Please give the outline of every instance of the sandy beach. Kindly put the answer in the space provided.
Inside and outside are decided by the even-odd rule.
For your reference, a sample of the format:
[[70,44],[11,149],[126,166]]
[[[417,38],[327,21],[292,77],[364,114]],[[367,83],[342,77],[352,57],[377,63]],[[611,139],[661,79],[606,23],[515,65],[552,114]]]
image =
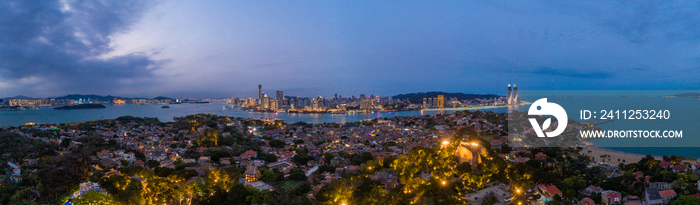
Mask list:
[[[581,154],[589,156],[593,159],[597,161],[613,165],[617,165],[621,163],[626,164],[639,162],[645,155],[625,153],[623,152],[615,151],[603,148],[596,147],[595,145],[590,145],[580,151]],[[657,160],[662,160],[662,156],[652,156]],[[603,155],[607,156],[601,158]]]

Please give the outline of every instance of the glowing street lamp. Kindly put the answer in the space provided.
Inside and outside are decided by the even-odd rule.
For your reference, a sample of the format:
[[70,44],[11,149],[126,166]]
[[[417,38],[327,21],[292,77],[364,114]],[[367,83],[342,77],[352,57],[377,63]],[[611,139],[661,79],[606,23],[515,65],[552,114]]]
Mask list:
[[442,184],[445,185],[447,183],[444,181],[442,181]]

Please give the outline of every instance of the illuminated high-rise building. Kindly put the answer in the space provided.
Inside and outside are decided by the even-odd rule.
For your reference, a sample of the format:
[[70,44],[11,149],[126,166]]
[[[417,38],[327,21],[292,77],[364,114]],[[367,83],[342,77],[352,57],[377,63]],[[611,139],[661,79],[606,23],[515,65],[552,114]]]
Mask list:
[[262,102],[261,106],[259,106],[263,109],[269,109],[270,107],[270,97],[269,99],[268,95],[263,93]]
[[507,102],[507,104],[511,104],[512,98],[512,89],[511,84],[508,84]]
[[517,87],[514,83],[513,86],[513,93],[514,97],[513,100],[513,104],[518,104],[519,102],[519,98],[518,94]]
[[261,108],[262,108],[262,102],[263,96],[262,89],[262,85],[258,85],[259,89],[258,107]]
[[283,91],[276,91],[276,96],[275,100],[277,101],[278,105],[283,105],[284,100]]
[[508,89],[507,104],[518,104],[519,102],[518,96],[517,87],[514,83],[512,86],[512,88],[510,84],[508,84]]
[[279,107],[278,108],[279,104],[278,105],[279,101],[277,99],[273,99],[271,100],[270,101],[270,109],[273,110],[277,110]]
[[440,108],[444,108],[445,100],[444,95],[438,95],[437,102],[437,107]]

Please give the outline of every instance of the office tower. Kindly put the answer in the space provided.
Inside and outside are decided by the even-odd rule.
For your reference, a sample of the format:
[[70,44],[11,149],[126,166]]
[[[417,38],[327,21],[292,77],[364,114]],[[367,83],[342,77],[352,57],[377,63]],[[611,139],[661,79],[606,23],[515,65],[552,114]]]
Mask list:
[[444,108],[444,106],[445,100],[444,95],[438,95],[437,102],[438,106],[437,104],[438,108]]
[[262,104],[260,107],[263,109],[269,109],[270,101],[270,100],[268,96],[268,95],[263,93]]
[[319,100],[315,99],[311,100],[313,101],[312,108],[313,110],[317,110],[320,109],[319,102]]
[[360,105],[360,109],[363,110],[371,110],[373,108],[371,103],[370,100],[366,99],[361,99]]
[[318,104],[319,108],[325,108],[325,100],[322,96],[318,96]]
[[279,107],[278,108],[279,104],[278,105],[279,101],[277,99],[273,99],[271,100],[270,101],[270,109],[273,110],[277,110]]
[[517,87],[514,83],[513,86],[513,104],[517,104],[519,103],[518,94]]
[[284,98],[283,93],[283,91],[276,91],[276,96],[275,100],[277,101],[278,105],[283,105]]
[[262,97],[263,99],[262,86],[260,85],[258,85],[259,89],[258,107],[261,108],[262,108]]
[[512,102],[512,89],[511,84],[508,84],[508,89],[507,100],[507,104],[511,104]]
[[427,108],[427,98],[423,98],[423,108]]
[[361,100],[365,100],[366,98],[365,99],[365,94],[360,94],[360,98]]

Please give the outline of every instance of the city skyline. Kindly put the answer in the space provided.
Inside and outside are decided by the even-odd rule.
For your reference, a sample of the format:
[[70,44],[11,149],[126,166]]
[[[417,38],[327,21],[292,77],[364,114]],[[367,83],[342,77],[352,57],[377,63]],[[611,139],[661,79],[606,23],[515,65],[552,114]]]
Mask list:
[[700,31],[695,27],[700,22],[698,5],[675,1],[635,4],[608,2],[348,2],[168,2],[121,1],[117,2],[50,2],[34,3],[7,1],[0,4],[4,15],[0,37],[0,96],[50,97],[77,93],[127,96],[167,96],[177,98],[222,98],[234,96],[254,97],[256,92],[249,87],[263,83],[271,91],[280,90],[300,96],[331,96],[337,93],[364,93],[384,96],[402,93],[437,91],[484,94],[501,93],[503,84],[514,83],[530,89],[569,90],[613,89],[617,90],[634,89],[692,90],[700,88],[697,81],[700,64]]

